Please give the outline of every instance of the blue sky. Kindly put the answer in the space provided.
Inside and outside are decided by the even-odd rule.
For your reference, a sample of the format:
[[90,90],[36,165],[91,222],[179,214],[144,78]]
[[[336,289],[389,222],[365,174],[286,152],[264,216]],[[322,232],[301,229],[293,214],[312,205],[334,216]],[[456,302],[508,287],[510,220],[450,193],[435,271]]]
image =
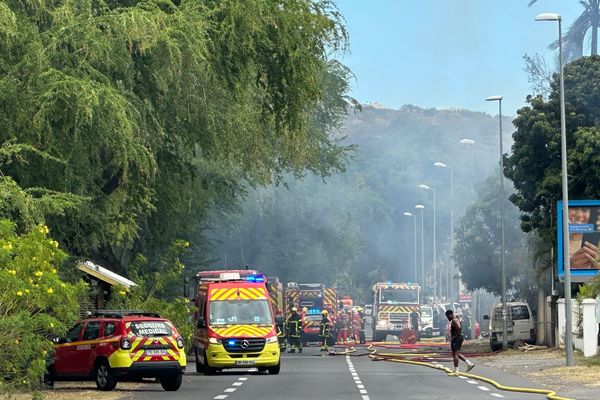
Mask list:
[[377,102],[394,109],[405,104],[437,108],[456,107],[496,114],[497,106],[484,101],[486,96],[503,94],[503,114],[514,115],[519,107],[523,106],[530,87],[524,68],[523,54],[541,53],[551,62],[554,58],[547,45],[558,37],[556,22],[534,22],[534,17],[541,12],[556,12],[563,16],[563,32],[583,10],[577,0],[540,0],[531,7],[527,7],[529,0],[338,0],[337,4],[345,17],[350,36],[350,52],[343,57],[344,63],[350,67],[356,76],[351,94],[361,102]]

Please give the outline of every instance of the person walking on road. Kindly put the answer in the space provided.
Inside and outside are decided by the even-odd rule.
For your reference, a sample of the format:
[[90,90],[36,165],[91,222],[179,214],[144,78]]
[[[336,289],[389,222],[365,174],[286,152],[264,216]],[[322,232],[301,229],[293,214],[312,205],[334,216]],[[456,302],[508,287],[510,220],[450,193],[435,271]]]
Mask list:
[[364,315],[364,311],[361,307],[359,310],[360,322],[360,329],[359,334],[360,344],[366,344],[366,316]]
[[445,314],[447,318],[450,323],[450,342],[453,358],[454,368],[454,372],[457,373],[459,372],[459,359],[463,361],[467,364],[466,372],[468,372],[475,366],[472,362],[464,357],[460,352],[462,344],[464,340],[464,336],[462,334],[462,330],[460,321],[454,314],[452,310],[447,310]]
[[319,351],[328,351],[328,341],[330,333],[330,327],[331,325],[328,316],[328,311],[324,309],[321,313],[322,315],[322,319],[320,323],[319,330],[319,336],[322,341],[322,345]]
[[293,311],[287,321],[286,327],[286,331],[290,348],[289,353],[295,353],[297,347],[299,353],[302,353],[302,342],[300,337],[302,328],[302,321],[300,316],[296,307],[294,307],[290,310]]

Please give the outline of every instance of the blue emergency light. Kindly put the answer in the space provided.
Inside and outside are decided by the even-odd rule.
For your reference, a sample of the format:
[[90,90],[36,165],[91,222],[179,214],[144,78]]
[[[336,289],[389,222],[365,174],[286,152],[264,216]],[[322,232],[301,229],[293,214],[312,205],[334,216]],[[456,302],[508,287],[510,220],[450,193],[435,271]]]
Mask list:
[[320,309],[316,309],[312,308],[314,309],[308,309],[307,314],[310,315],[318,315],[322,312],[321,311]]
[[229,340],[228,343],[228,345],[232,346],[235,345],[235,340]]
[[265,276],[261,274],[262,275],[249,275],[246,277],[246,281],[256,283],[260,283],[265,282]]

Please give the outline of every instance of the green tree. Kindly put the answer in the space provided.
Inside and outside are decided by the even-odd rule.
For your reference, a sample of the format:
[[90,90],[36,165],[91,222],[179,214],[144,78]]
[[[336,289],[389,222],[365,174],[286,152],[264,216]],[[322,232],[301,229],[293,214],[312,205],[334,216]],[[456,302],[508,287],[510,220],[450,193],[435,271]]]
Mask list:
[[92,257],[112,266],[126,268],[140,251],[156,261],[176,238],[184,237],[197,228],[210,207],[227,207],[243,192],[239,183],[265,184],[288,172],[301,175],[306,169],[325,176],[344,168],[346,150],[330,135],[338,125],[346,111],[349,71],[331,57],[346,47],[347,37],[340,14],[329,0],[308,0],[277,2],[261,0],[200,1],[196,0],[63,0],[48,2],[24,2],[14,0],[0,5],[0,142],[12,141],[41,150],[62,163],[50,165],[38,157],[27,158],[27,165],[8,165],[3,171],[22,187],[73,193],[89,199],[86,205],[49,218],[48,222],[59,241],[74,255]]
[[[505,159],[505,176],[513,182],[516,191],[511,197],[511,201],[521,210],[521,227],[526,232],[534,232],[544,243],[556,245],[556,202],[561,199],[560,111],[558,81],[556,74],[548,101],[544,101],[541,97],[527,97],[529,105],[518,110],[514,123],[516,130],[513,135],[512,154]],[[568,168],[569,172],[569,190],[571,199],[596,199],[600,194],[600,180],[595,172],[600,166],[600,160],[597,155],[600,136],[600,88],[597,83],[600,82],[600,56],[582,58],[565,66],[565,88]]]
[[[500,208],[498,192],[499,182],[497,177],[491,177],[482,182],[477,189],[478,197],[474,204],[466,210],[465,215],[460,219],[456,232],[456,242],[454,254],[456,265],[460,271],[463,282],[468,290],[484,289],[492,293],[501,294],[502,283],[501,278],[501,241]],[[523,291],[523,282],[529,282],[530,290],[533,283],[529,279],[528,268],[527,236],[521,231],[519,224],[519,211],[515,206],[507,202],[505,206],[505,264],[507,280],[507,292],[518,290],[519,296],[525,296],[528,291]]]
[[[563,36],[564,48],[564,54],[565,60],[575,60],[582,57],[585,43],[586,34],[591,30],[591,55],[598,55],[598,28],[600,24],[600,0],[578,0],[584,9],[582,13],[571,25]],[[553,49],[558,49],[558,41],[554,41],[549,47]],[[529,5],[530,7],[539,0],[530,0]]]

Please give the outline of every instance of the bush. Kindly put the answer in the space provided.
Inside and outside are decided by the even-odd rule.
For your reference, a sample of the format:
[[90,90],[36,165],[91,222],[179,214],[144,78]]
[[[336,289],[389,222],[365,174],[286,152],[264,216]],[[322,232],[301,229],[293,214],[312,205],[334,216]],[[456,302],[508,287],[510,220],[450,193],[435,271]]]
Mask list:
[[189,246],[188,242],[180,240],[173,244],[167,253],[161,257],[155,268],[157,272],[147,273],[150,267],[146,258],[141,255],[137,256],[132,266],[130,277],[137,285],[128,290],[124,288],[115,288],[107,308],[115,309],[138,310],[148,312],[155,312],[168,319],[174,324],[186,343],[186,349],[189,349],[193,329],[190,318],[194,308],[187,298],[181,295],[183,283],[183,273],[185,266],[180,262],[179,258]]
[[46,367],[46,356],[52,349],[52,338],[62,335],[78,317],[79,299],[85,292],[85,284],[81,282],[74,285],[61,281],[58,271],[66,257],[65,253],[59,249],[58,243],[50,238],[47,226],[37,226],[21,235],[15,234],[15,223],[0,219],[0,316],[0,389],[5,390],[20,387],[30,387],[38,385]]

